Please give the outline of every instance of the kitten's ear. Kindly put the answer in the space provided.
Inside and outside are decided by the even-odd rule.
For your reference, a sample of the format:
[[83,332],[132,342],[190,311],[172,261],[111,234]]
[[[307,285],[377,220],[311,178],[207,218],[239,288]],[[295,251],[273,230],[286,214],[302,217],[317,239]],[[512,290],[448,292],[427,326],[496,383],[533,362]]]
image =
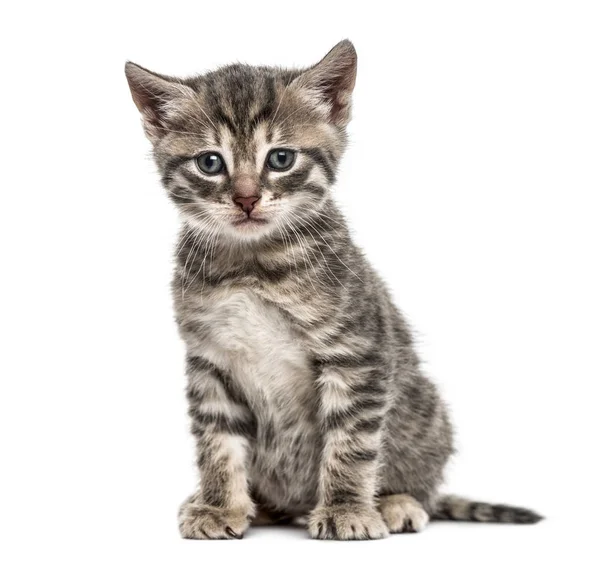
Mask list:
[[294,82],[300,87],[309,90],[312,95],[317,96],[319,102],[324,103],[328,106],[329,118],[332,123],[343,127],[350,121],[351,95],[355,85],[357,66],[357,56],[355,48],[349,40],[343,40],[330,50],[321,61],[300,75]]
[[159,75],[131,62],[126,62],[125,71],[133,100],[142,115],[145,133],[151,141],[155,141],[164,135],[169,111],[173,109],[177,99],[193,93],[191,89],[177,80],[166,76]]

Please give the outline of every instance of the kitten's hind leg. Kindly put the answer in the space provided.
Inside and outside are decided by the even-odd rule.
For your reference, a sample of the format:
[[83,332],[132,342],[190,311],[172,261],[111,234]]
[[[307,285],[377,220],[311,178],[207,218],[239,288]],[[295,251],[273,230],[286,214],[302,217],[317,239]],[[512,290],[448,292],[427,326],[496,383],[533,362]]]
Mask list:
[[419,502],[409,495],[405,494],[396,494],[379,497],[379,509],[383,519],[390,533],[396,533],[419,532],[423,530],[429,521],[429,517],[427,513]]

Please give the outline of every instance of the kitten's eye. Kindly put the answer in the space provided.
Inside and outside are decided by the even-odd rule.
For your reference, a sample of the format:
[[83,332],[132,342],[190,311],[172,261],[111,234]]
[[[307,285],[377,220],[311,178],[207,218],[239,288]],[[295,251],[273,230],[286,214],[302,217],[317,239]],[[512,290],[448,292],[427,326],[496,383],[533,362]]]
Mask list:
[[267,158],[267,164],[270,169],[278,171],[284,171],[291,168],[295,161],[296,155],[295,151],[287,149],[274,149],[269,154]]
[[203,154],[196,158],[197,165],[201,172],[208,175],[215,175],[220,173],[225,169],[224,163],[222,157],[218,153],[212,152],[208,152]]

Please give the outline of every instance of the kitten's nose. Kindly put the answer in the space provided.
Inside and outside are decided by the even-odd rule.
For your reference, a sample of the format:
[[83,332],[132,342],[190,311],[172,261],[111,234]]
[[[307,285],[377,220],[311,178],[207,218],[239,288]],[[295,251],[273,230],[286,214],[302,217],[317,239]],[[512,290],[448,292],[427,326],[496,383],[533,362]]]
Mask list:
[[257,202],[259,201],[260,197],[255,196],[247,197],[243,197],[234,197],[234,201],[243,211],[249,215],[254,208]]
[[234,178],[233,185],[233,193],[232,198],[235,204],[239,206],[249,216],[260,198],[259,183],[258,178],[246,173],[241,173]]

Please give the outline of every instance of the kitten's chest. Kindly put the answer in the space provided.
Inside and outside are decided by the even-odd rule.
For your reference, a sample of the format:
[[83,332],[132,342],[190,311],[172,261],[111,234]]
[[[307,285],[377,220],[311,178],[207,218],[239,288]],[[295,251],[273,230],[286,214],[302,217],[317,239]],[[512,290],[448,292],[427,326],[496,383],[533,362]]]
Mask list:
[[288,416],[305,416],[300,411],[311,403],[314,392],[314,384],[308,355],[305,344],[294,329],[293,321],[276,306],[256,294],[251,289],[222,289],[212,295],[198,311],[195,319],[201,329],[198,333],[202,336],[193,343],[199,347],[200,353],[222,368],[227,370],[244,393],[251,405],[269,411],[269,416],[278,417],[280,411],[286,412]]

